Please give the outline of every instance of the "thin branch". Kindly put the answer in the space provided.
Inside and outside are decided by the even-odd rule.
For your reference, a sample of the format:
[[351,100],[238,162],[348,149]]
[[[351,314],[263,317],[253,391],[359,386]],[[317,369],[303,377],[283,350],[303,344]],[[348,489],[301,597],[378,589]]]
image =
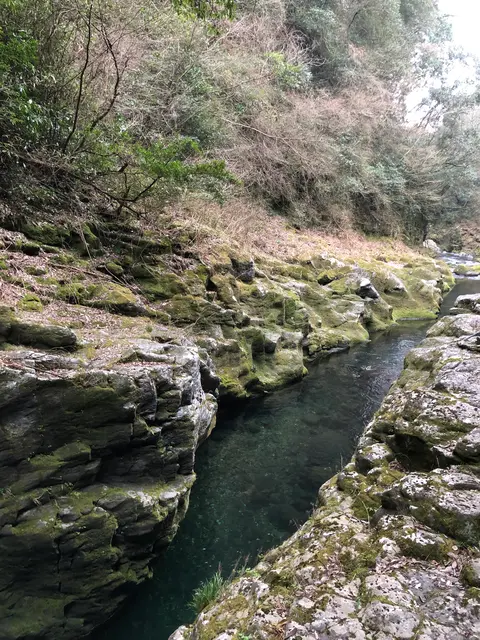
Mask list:
[[[128,63],[128,59],[127,58],[123,64],[123,68],[121,70],[112,44],[109,38],[104,25],[102,25],[101,30],[103,38],[109,54],[111,56],[115,70],[115,81],[111,98],[107,106],[89,125],[87,130],[89,134],[107,117],[112,110],[118,98],[120,85]],[[86,141],[87,137],[85,134],[75,150],[77,154],[82,148]]]
[[90,51],[92,36],[92,23],[93,3],[90,3],[87,21],[87,37],[85,59],[80,76],[79,82],[79,86],[72,127],[67,137],[63,146],[63,152],[65,153],[72,138],[75,133],[78,123],[81,104],[83,96],[83,90],[85,75],[89,65],[90,59]]

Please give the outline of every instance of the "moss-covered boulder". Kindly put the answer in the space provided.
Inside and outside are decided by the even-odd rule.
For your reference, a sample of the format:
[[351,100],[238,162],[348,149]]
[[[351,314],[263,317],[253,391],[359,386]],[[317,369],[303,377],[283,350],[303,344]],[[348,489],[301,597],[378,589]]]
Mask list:
[[77,348],[77,338],[74,332],[70,329],[66,327],[54,325],[50,325],[34,324],[26,322],[16,321],[12,323],[10,331],[6,337],[9,343],[38,347],[46,347],[54,349],[58,348],[70,350]]
[[68,284],[58,285],[56,294],[58,298],[72,304],[76,304],[101,308],[111,311],[128,315],[143,315],[146,313],[145,308],[141,305],[133,292],[125,286],[112,282],[107,282],[87,284],[83,282],[73,282]]

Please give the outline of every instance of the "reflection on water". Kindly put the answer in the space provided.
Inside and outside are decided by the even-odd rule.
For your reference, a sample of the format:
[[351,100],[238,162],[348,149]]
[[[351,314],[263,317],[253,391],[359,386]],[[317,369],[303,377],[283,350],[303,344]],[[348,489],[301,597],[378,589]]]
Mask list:
[[[222,416],[210,439],[198,451],[196,467],[199,478],[192,491],[190,508],[175,540],[156,563],[153,579],[139,589],[136,595],[119,616],[96,636],[105,640],[166,640],[176,627],[194,618],[188,607],[192,592],[201,582],[212,575],[220,564],[226,576],[237,563],[254,563],[258,553],[280,543],[307,519],[314,503],[319,486],[333,475],[352,455],[357,439],[402,368],[404,355],[424,337],[429,324],[412,322],[401,325],[346,353],[335,355],[312,368],[309,376],[300,383],[236,410],[234,415]],[[462,280],[455,292],[446,297],[444,308],[449,308],[457,295],[470,292],[471,284],[479,291],[479,282]]]

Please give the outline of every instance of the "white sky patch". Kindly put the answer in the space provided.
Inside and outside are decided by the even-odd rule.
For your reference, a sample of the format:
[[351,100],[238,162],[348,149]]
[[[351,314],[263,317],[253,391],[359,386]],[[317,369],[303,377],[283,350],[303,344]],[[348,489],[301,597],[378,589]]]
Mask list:
[[440,11],[448,16],[453,26],[453,34],[454,42],[463,47],[466,51],[475,55],[480,56],[480,39],[479,35],[480,13],[480,4],[479,0],[439,0],[439,5]]
[[[453,83],[459,80],[465,88],[465,82],[473,88],[472,82],[476,80],[475,58],[480,58],[480,34],[479,30],[480,20],[480,0],[438,0],[439,11],[447,17],[452,25],[453,39],[453,45],[462,48],[464,52],[472,55],[466,61],[454,63],[449,74],[449,80]],[[407,120],[412,123],[419,123],[428,108],[419,108],[421,101],[428,95],[428,91],[425,87],[414,91],[407,97]]]

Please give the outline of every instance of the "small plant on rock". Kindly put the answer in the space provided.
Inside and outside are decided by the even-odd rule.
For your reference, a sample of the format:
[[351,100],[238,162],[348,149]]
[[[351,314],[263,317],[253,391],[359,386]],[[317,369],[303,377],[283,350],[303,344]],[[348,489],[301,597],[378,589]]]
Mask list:
[[199,587],[194,591],[190,605],[193,610],[198,614],[200,613],[220,595],[225,585],[225,580],[222,576],[219,568],[211,578],[201,583]]

